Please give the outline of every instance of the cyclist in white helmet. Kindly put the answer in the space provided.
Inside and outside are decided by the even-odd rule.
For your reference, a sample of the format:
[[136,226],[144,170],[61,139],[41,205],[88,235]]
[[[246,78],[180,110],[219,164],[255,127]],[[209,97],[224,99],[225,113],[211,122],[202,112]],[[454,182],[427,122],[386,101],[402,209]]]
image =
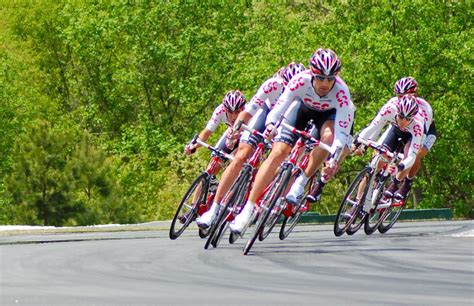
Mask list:
[[[329,49],[317,49],[310,58],[310,69],[295,76],[289,83],[274,108],[267,117],[267,129],[266,134],[270,135],[274,133],[274,125],[278,120],[281,114],[285,114],[286,122],[299,129],[304,129],[308,121],[313,119],[318,130],[318,136],[323,143],[332,144],[333,152],[338,148],[342,148],[346,145],[348,136],[352,127],[354,115],[354,110],[348,87],[338,75],[341,68],[341,62],[335,53]],[[297,137],[289,131],[279,128],[270,155],[263,163],[258,172],[247,202],[241,212],[230,225],[231,230],[236,233],[240,233],[250,219],[256,202],[268,184],[273,180],[278,168],[289,154],[295,142]],[[327,158],[328,153],[317,146],[311,154],[309,163],[304,174],[295,181],[288,195],[297,199],[302,195],[304,186],[308,180]]]
[[[236,121],[243,120],[246,124],[250,119],[249,127],[257,130],[261,132],[265,131],[265,122],[267,115],[274,106],[278,98],[283,91],[285,86],[291,79],[295,75],[305,70],[304,65],[292,62],[286,67],[280,68],[275,75],[264,82],[260,87],[257,92],[246,106],[244,111],[241,113]],[[243,165],[251,155],[259,142],[258,136],[251,135],[246,131],[241,136],[234,160],[231,162],[223,173],[213,202],[210,209],[200,217],[197,221],[198,226],[205,228],[209,227],[217,215],[220,202],[228,191],[237,176]]]
[[[393,152],[404,149],[404,158],[398,165],[397,169],[392,170],[397,173],[393,177],[392,182],[385,191],[384,195],[391,198],[395,196],[397,198],[396,193],[399,187],[401,181],[405,179],[411,168],[414,164],[418,153],[421,148],[424,136],[423,130],[425,122],[419,111],[419,106],[417,100],[413,95],[408,94],[398,98],[389,100],[381,109],[377,115],[365,129],[361,131],[358,137],[368,140],[372,140],[381,133],[382,128],[388,124],[390,125],[384,134],[378,141]],[[356,139],[357,147],[356,151],[360,156],[365,150],[364,146],[357,143],[357,137]]]

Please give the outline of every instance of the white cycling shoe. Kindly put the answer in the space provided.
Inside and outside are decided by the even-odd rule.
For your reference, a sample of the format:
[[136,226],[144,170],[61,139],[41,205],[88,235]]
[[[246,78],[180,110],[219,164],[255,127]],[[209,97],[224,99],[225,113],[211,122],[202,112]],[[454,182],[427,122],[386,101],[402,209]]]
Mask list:
[[306,186],[297,183],[296,181],[292,186],[290,190],[286,196],[286,200],[292,204],[297,204],[301,202],[304,191],[304,187]]
[[215,203],[213,203],[208,211],[203,214],[198,218],[196,220],[197,225],[201,228],[205,229],[212,225],[213,221],[217,217],[219,209],[219,205]]
[[253,213],[254,207],[254,205],[252,205],[246,204],[240,213],[235,218],[230,224],[229,229],[234,233],[240,234],[244,228],[250,221],[250,219]]

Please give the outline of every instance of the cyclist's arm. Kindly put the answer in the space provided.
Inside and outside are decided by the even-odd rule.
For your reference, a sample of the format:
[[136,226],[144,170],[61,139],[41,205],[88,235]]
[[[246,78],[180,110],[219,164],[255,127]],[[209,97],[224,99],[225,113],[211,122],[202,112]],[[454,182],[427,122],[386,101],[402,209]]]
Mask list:
[[409,149],[407,155],[400,163],[402,169],[407,169],[411,167],[414,163],[417,155],[422,146],[422,140],[424,139],[423,128],[423,124],[422,120],[415,120],[411,125],[410,132],[412,136]]
[[338,96],[338,101],[336,111],[336,116],[334,126],[334,140],[331,149],[333,153],[339,148],[343,148],[347,144],[347,140],[350,135],[351,130],[354,118],[355,108],[354,104],[351,102],[351,98],[348,89],[344,89]]
[[299,97],[303,96],[305,92],[307,86],[306,82],[310,82],[312,81],[302,77],[294,77],[287,86],[286,88],[278,99],[275,106],[268,115],[266,121],[266,127],[270,124],[275,124],[278,120],[281,115],[285,113],[293,101],[294,101]]
[[393,122],[395,118],[396,112],[397,114],[396,106],[391,104],[386,103],[381,109],[376,116],[371,122],[368,127],[367,127],[360,132],[358,136],[361,138],[368,140],[374,140],[375,136],[379,135],[382,129],[386,124],[388,122]]

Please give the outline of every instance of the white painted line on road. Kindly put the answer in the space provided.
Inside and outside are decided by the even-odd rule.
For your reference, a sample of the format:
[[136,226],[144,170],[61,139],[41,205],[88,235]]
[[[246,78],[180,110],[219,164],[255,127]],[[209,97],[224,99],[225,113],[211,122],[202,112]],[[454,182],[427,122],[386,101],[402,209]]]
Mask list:
[[454,234],[451,236],[456,237],[474,237],[474,229],[466,232],[465,232]]

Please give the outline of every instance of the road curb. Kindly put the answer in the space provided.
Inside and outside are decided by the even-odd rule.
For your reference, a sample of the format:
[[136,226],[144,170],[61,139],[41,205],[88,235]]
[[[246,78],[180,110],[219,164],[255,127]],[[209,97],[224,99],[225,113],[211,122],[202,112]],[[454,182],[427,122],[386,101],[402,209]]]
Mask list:
[[[445,208],[439,209],[406,209],[400,214],[399,220],[453,220],[453,213],[451,209]],[[321,215],[317,213],[313,212],[308,212],[303,214],[299,223],[332,223],[335,221],[336,215]]]

